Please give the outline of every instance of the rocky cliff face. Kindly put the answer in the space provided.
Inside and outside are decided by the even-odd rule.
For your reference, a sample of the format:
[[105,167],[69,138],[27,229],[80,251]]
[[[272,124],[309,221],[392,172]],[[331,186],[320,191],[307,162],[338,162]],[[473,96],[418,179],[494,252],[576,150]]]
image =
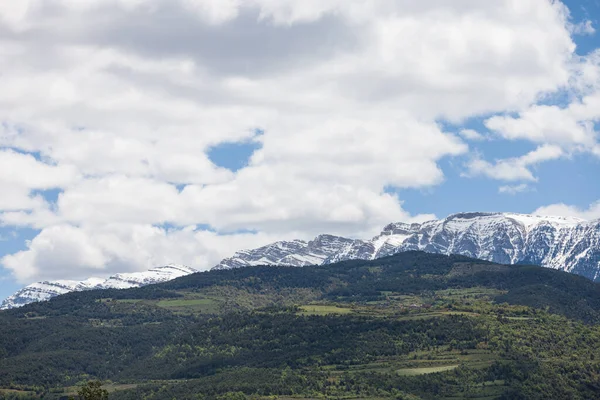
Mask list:
[[[325,264],[354,259],[370,260],[387,256],[403,251],[416,250],[444,254],[457,254],[506,264],[529,263],[566,271],[585,276],[594,280],[600,280],[600,221],[586,221],[574,218],[552,217],[505,213],[460,213],[441,220],[430,221],[422,224],[391,223],[380,234],[370,240],[353,240],[325,235],[320,236],[312,242],[293,242],[301,244],[296,247],[275,244],[254,250],[238,252],[232,257],[224,260],[215,268],[222,269],[253,265],[280,265],[301,266],[311,264]],[[276,258],[264,256],[272,246],[278,246],[281,251]],[[328,237],[327,242],[335,244],[321,247],[319,238]],[[308,254],[320,254],[309,258]]]
[[309,242],[298,240],[277,242],[255,249],[238,251],[231,257],[223,260],[212,269],[227,269],[261,265],[282,265],[298,267],[323,264],[327,259],[353,243],[354,240],[331,235],[321,235]]

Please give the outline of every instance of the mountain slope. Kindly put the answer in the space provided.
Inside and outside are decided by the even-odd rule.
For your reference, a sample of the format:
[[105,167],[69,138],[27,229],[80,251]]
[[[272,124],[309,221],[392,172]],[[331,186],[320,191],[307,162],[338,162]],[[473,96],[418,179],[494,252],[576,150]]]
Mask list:
[[9,309],[19,307],[35,302],[46,301],[56,296],[72,292],[75,292],[98,289],[122,289],[138,287],[164,282],[196,272],[194,269],[184,266],[171,264],[166,266],[154,268],[144,272],[113,275],[107,279],[97,278],[92,278],[82,281],[71,281],[67,280],[36,282],[20,290],[3,301],[0,305],[0,310]]
[[[256,249],[239,251],[219,263],[213,269],[222,270],[261,265],[274,265],[300,267],[311,265],[324,265],[352,259],[372,260],[406,251],[415,250],[441,254],[456,254],[504,264],[533,264],[581,275],[593,280],[600,280],[600,220],[590,222],[575,218],[548,217],[509,213],[460,213],[444,219],[417,224],[394,223],[387,225],[379,235],[369,240],[356,240],[330,235],[320,235],[308,242],[300,240],[276,242]],[[60,281],[35,283],[19,291],[1,303],[0,309],[12,308],[35,301],[43,301],[60,294],[76,291],[103,288],[123,288],[136,287],[164,281],[195,272],[188,267],[169,266],[142,273],[118,274],[103,282]]]
[[72,396],[74,384],[96,379],[110,381],[110,400],[161,399],[169,398],[214,400],[277,397],[304,399],[324,398],[493,399],[596,399],[600,385],[600,285],[580,276],[545,268],[524,265],[508,266],[461,257],[410,251],[370,261],[356,260],[302,268],[264,266],[211,271],[189,275],[160,284],[122,290],[111,289],[76,292],[0,313],[0,398],[18,391],[18,398],[56,400]]
[[[381,234],[370,240],[352,240],[336,237],[337,246],[329,247],[321,253],[330,254],[319,264],[328,264],[340,261],[355,259],[371,260],[410,250],[417,250],[441,254],[456,254],[506,264],[528,263],[565,271],[581,275],[593,280],[600,280],[600,221],[585,221],[577,218],[549,217],[507,213],[463,213],[450,216],[446,219],[430,221],[420,224],[392,223],[385,227]],[[215,269],[225,269],[251,265],[284,265],[299,266],[285,260],[304,256],[308,245],[297,250],[292,247],[285,248],[285,257],[280,257],[275,260],[270,257],[265,257],[264,249],[270,249],[270,245],[259,249],[237,253],[232,257],[221,262]],[[314,245],[310,248],[313,253],[319,252],[319,247]]]
[[343,249],[353,244],[354,240],[331,235],[319,235],[313,240],[309,242],[298,240],[277,242],[255,249],[238,251],[231,257],[223,260],[212,269],[216,270],[236,268],[261,265],[282,265],[300,267],[311,265],[319,265],[332,256],[339,253]]

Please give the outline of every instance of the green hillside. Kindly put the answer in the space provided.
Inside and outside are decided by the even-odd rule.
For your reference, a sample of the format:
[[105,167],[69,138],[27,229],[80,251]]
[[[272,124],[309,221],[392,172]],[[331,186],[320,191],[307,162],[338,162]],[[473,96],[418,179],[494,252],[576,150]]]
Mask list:
[[259,267],[194,274],[163,284],[128,290],[110,290],[73,293],[19,309],[0,312],[0,398],[66,399],[76,393],[78,386],[92,380],[102,380],[112,399],[290,399],[294,398],[395,399],[600,399],[600,286],[576,275],[530,266],[506,266],[460,257],[411,252],[373,261],[351,261],[326,266],[301,268]]

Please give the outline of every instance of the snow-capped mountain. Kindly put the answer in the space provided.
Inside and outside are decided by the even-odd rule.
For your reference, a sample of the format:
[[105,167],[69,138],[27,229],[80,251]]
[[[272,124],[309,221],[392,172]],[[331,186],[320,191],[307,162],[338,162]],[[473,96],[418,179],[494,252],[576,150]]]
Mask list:
[[71,292],[98,289],[107,289],[111,288],[122,289],[138,287],[164,282],[183,276],[191,274],[198,271],[185,266],[172,264],[166,266],[154,268],[144,272],[118,274],[111,276],[107,279],[97,278],[90,278],[84,281],[76,281],[64,280],[40,282],[34,283],[20,290],[3,301],[0,305],[0,310],[15,308],[20,307],[33,302],[46,301],[56,296]]
[[261,265],[281,265],[298,267],[323,264],[325,260],[341,251],[354,243],[354,240],[331,235],[321,235],[309,242],[300,240],[276,242],[253,250],[244,250],[236,252],[231,258],[224,259],[212,269],[227,269]]
[[182,265],[170,264],[166,266],[157,267],[144,272],[130,273],[122,273],[111,276],[96,287],[99,289],[105,289],[109,288],[120,289],[124,289],[149,285],[168,281],[197,272],[195,269]]
[[[275,243],[258,249],[240,252],[218,264],[215,269],[224,269],[255,265],[278,265],[301,266],[312,264],[326,264],[353,259],[372,260],[404,251],[417,250],[445,254],[457,254],[506,264],[529,263],[566,271],[585,276],[594,280],[600,280],[600,220],[588,221],[575,218],[552,217],[507,213],[460,213],[444,219],[417,224],[391,223],[380,234],[370,240],[353,240],[327,235],[323,235],[308,243],[299,241]],[[327,236],[327,243],[336,243],[320,249],[319,238]],[[298,243],[294,246],[287,246],[282,243]],[[310,257],[318,253],[321,257]]]
[[[372,260],[405,251],[416,250],[445,254],[458,254],[505,264],[530,263],[582,275],[600,282],[600,220],[588,221],[575,218],[552,217],[507,213],[462,213],[453,215],[441,220],[435,220],[419,224],[393,223],[386,226],[380,234],[369,240],[358,240],[330,235],[320,235],[308,242],[300,240],[276,242],[256,249],[238,251],[231,257],[223,260],[212,269],[228,269],[260,265],[279,265],[299,267],[325,264],[354,259]],[[14,308],[37,301],[43,301],[68,292],[97,289],[138,287],[166,281],[196,272],[193,268],[176,265],[170,265],[138,273],[117,274],[106,279],[91,278],[85,281],[59,281],[34,283],[19,291],[2,302],[0,309]]]

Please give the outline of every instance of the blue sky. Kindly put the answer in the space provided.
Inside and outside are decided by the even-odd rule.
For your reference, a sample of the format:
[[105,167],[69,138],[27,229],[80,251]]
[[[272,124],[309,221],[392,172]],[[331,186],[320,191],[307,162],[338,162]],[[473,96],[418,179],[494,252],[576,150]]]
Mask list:
[[[485,178],[467,179],[461,176],[460,160],[446,160],[440,164],[447,179],[440,185],[422,190],[394,190],[403,202],[404,207],[412,213],[425,213],[432,212],[439,216],[443,216],[462,211],[507,211],[523,213],[530,213],[542,205],[558,203],[570,204],[583,209],[600,199],[600,185],[597,180],[600,175],[600,158],[588,155],[581,155],[571,159],[564,159],[551,161],[538,166],[536,171],[539,181],[534,184],[531,189],[518,195],[510,195],[498,193],[498,184]],[[516,157],[535,147],[527,142],[508,142],[488,141],[474,144],[474,149],[495,158]],[[566,0],[562,2],[569,8],[574,21],[590,20],[595,28],[600,20],[600,0]],[[573,39],[577,46],[577,54],[584,55],[600,48],[600,38],[597,33],[592,35],[575,35]],[[475,126],[486,132],[480,118],[466,123],[467,128]]]
[[[592,104],[600,95],[600,16],[600,1],[563,1],[572,16],[567,21],[561,8],[543,0],[480,2],[444,5],[428,0],[410,6],[398,1],[397,9],[340,2],[303,8],[295,1],[274,2],[255,0],[243,6],[197,0],[202,6],[192,9],[186,1],[145,0],[134,6],[125,1],[96,0],[80,8],[53,0],[63,20],[60,31],[45,31],[51,16],[30,6],[0,9],[0,45],[9,50],[0,55],[0,86],[7,88],[0,96],[0,169],[0,183],[5,194],[0,203],[0,300],[29,282],[46,279],[73,279],[146,269],[166,262],[181,262],[204,270],[239,248],[254,247],[277,239],[308,238],[323,232],[359,237],[370,237],[388,222],[418,220],[465,211],[504,211],[529,213],[539,209],[591,218],[600,218],[600,147],[597,133],[600,116]],[[177,24],[165,27],[159,14],[168,14]],[[43,57],[37,49],[51,43]],[[101,21],[115,21],[108,31]],[[83,19],[90,21],[86,28],[77,23]]]

